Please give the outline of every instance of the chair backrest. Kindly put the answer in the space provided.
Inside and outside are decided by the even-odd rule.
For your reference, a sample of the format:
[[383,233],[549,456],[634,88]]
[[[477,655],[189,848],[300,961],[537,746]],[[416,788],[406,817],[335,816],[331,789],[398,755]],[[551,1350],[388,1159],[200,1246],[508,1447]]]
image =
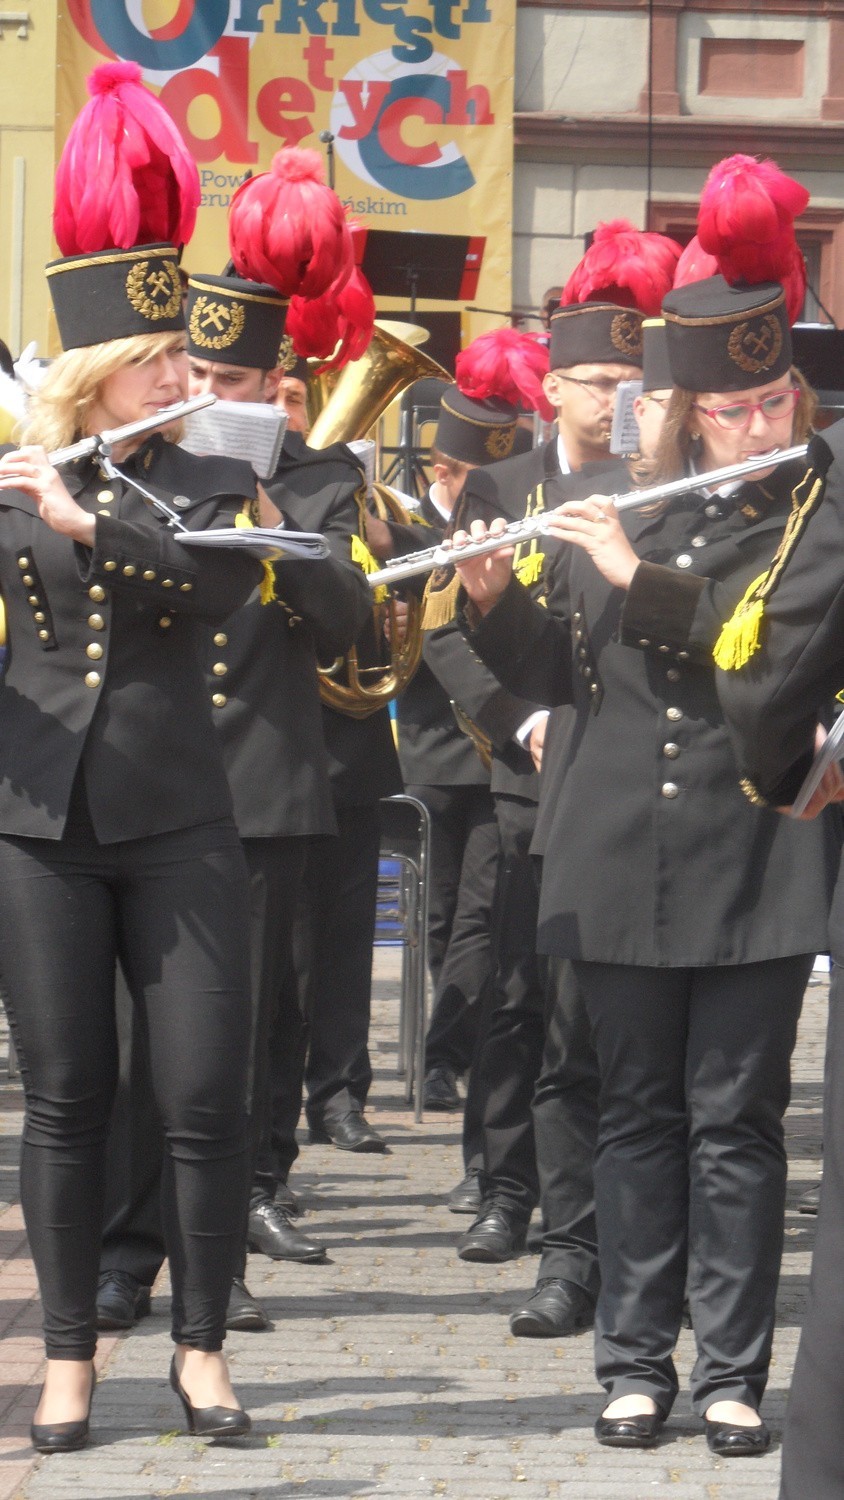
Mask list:
[[427,451],[433,441],[434,434],[431,428],[435,428],[439,415],[441,395],[450,383],[438,377],[421,377],[406,389],[401,398],[401,410],[409,420],[407,438],[413,448]]

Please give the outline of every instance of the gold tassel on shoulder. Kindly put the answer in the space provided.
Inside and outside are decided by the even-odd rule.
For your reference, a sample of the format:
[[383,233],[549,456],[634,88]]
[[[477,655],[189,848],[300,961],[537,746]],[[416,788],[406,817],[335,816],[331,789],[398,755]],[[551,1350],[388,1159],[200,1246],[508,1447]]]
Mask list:
[[765,581],[767,572],[754,579],[730,619],[723,626],[713,652],[714,663],[723,670],[739,670],[759,649],[764,606],[763,599],[757,596],[757,592]]
[[[436,569],[432,574],[424,592],[422,630],[433,630],[446,625],[455,619],[457,612],[457,601],[460,590],[460,580],[456,573],[450,569]],[[434,587],[449,573],[453,574],[443,587]]]
[[[262,561],[263,576],[260,586],[260,601],[263,606],[274,601],[277,597],[275,585],[276,581],[274,567],[267,561]],[[244,510],[236,515],[234,524],[237,529],[254,529],[254,522]],[[247,501],[247,506],[251,503]]]
[[819,474],[810,468],[792,492],[792,508],[778,547],[768,569],[750,585],[728,621],[724,624],[713,651],[714,663],[723,670],[740,670],[760,648],[766,601],[775,591],[787,564],[811,516],[823,497],[825,489],[825,474]]

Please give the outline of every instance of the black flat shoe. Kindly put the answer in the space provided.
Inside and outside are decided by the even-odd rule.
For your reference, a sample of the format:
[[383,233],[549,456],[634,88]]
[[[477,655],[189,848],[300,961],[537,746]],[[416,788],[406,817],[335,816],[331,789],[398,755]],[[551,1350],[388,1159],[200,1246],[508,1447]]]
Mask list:
[[169,1377],[170,1386],[180,1400],[184,1409],[189,1434],[205,1437],[238,1437],[246,1435],[251,1429],[251,1419],[244,1410],[216,1406],[200,1408],[194,1407],[182,1386],[178,1375],[174,1356],[171,1362]]
[[655,1446],[666,1419],[660,1411],[653,1413],[644,1413],[612,1418],[599,1417],[595,1423],[594,1431],[598,1442],[606,1446],[629,1448],[644,1448]]
[[36,1451],[44,1454],[76,1451],[87,1445],[89,1438],[89,1422],[94,1390],[97,1382],[96,1372],[94,1369],[87,1413],[84,1418],[70,1422],[47,1424],[32,1424],[30,1430],[31,1444]]
[[340,1149],[358,1153],[386,1153],[388,1149],[386,1142],[359,1111],[350,1111],[341,1117],[310,1121],[309,1141],[314,1144],[333,1144]]
[[750,1426],[704,1419],[707,1444],[710,1450],[717,1455],[724,1457],[757,1456],[764,1453],[770,1448],[771,1434],[764,1422],[757,1426]]

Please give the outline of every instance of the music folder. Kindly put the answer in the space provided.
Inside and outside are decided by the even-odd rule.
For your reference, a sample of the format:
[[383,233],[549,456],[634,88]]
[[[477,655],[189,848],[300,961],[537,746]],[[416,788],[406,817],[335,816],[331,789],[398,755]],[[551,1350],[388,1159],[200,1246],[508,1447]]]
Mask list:
[[176,539],[188,546],[199,547],[225,548],[249,552],[268,562],[291,560],[317,561],[329,557],[329,548],[323,536],[317,533],[290,531],[281,528],[231,527],[196,531],[181,531],[174,533]]

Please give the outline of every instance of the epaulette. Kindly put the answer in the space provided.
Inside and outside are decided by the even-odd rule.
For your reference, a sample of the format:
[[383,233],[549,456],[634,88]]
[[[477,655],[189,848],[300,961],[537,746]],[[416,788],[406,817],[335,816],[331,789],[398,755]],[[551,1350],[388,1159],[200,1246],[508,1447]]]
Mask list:
[[791,510],[778,547],[768,568],[752,582],[728,621],[724,624],[713,651],[714,663],[724,671],[741,669],[760,648],[766,602],[775,591],[809,521],[823,498],[827,472],[834,456],[822,437],[815,436],[811,441],[808,452],[809,468],[792,491]]

